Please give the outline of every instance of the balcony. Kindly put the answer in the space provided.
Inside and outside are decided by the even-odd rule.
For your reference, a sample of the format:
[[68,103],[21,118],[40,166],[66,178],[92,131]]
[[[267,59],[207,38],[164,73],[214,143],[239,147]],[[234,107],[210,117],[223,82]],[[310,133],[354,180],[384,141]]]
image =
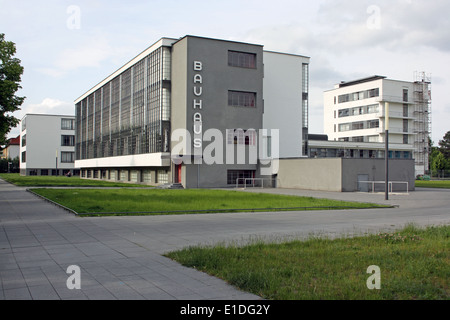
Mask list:
[[414,104],[414,102],[412,101],[404,101],[402,96],[396,96],[384,95],[375,98],[375,101],[380,102],[398,103],[401,104]]

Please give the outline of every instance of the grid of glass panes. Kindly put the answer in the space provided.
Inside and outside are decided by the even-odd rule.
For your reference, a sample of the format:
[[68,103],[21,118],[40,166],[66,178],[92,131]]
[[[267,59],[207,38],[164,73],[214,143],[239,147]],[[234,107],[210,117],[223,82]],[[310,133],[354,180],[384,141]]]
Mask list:
[[76,128],[75,132],[76,136],[76,159],[79,160],[81,159],[81,140],[82,142],[81,129],[82,120],[81,109],[81,103],[83,102],[78,102],[76,105],[75,111],[76,115]]
[[230,91],[228,91],[228,105],[230,106],[251,107],[256,107],[256,93],[252,92]]
[[87,120],[87,158],[90,159],[94,157],[93,147],[94,135],[94,95],[92,94],[88,96],[87,102],[87,111],[88,115]]
[[256,67],[256,54],[252,53],[248,53],[235,51],[229,51],[228,54],[228,66],[239,67],[255,69]]
[[302,64],[302,124],[303,128],[308,128],[309,118],[309,102],[308,104],[309,99],[308,95],[309,87],[309,65],[307,64]]
[[165,47],[156,50],[80,102],[76,105],[77,119],[77,144],[76,153],[77,159],[89,159],[89,158],[160,152],[169,150],[168,139],[170,128],[170,49]]
[[102,87],[102,132],[101,153],[100,157],[108,157],[110,148],[110,128],[109,124],[110,120],[110,91],[111,83],[108,83]]
[[148,146],[146,152],[152,153],[161,151],[161,93],[162,86],[161,77],[161,48],[151,53],[147,58],[147,100],[146,113],[147,117],[146,122],[148,126],[146,132],[146,138],[148,142]]
[[61,120],[61,129],[64,130],[74,130],[74,119],[68,119],[64,118],[62,119]]
[[130,147],[131,147],[130,154],[141,154],[143,149],[142,142],[145,141],[145,121],[144,117],[145,115],[144,111],[145,101],[145,60],[140,60],[133,68],[133,102],[132,125],[132,135]]

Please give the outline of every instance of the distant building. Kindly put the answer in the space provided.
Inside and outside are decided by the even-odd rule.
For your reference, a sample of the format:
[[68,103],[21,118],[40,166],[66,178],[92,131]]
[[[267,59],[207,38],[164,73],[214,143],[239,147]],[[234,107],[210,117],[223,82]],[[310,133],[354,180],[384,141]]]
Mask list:
[[21,175],[64,175],[69,173],[77,175],[80,172],[74,168],[75,154],[75,116],[59,115],[27,114],[22,119],[20,123],[21,132],[20,137],[20,171]]
[[[385,127],[389,118],[389,158],[408,158],[412,156],[415,161],[415,168],[416,174],[424,174],[429,170],[428,165],[429,146],[428,141],[431,131],[431,84],[425,75],[419,75],[414,82],[392,80],[382,76],[375,76],[337,84],[335,88],[324,93],[324,133],[328,135],[330,141],[349,142],[361,146],[357,148],[347,146],[347,150],[359,150],[356,157],[384,157],[384,152],[381,148],[385,141]],[[346,153],[346,157],[355,157],[355,153],[350,155]],[[368,143],[376,143],[372,145]]]
[[[308,147],[308,156],[311,158],[326,158],[335,157],[361,159],[373,159],[384,158],[385,148],[385,144],[381,142],[365,142],[334,140],[329,140],[327,135],[309,134]],[[389,153],[389,158],[394,159],[413,159],[413,146],[409,144],[390,144]]]
[[5,149],[3,151],[2,158],[7,159],[14,159],[19,156],[20,150],[20,136],[16,136],[18,137],[8,139],[7,142]]

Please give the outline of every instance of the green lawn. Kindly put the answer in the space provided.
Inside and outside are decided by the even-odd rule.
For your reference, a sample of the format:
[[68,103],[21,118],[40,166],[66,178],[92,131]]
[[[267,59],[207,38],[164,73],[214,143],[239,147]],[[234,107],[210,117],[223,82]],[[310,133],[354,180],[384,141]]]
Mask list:
[[106,181],[94,180],[82,179],[78,177],[52,176],[21,176],[16,173],[12,174],[0,174],[0,178],[5,180],[18,186],[28,187],[47,186],[55,186],[78,187],[149,187],[143,185],[123,183],[119,182],[110,182]]
[[[409,226],[402,230],[391,234],[383,234],[331,240],[327,239],[313,238],[306,241],[296,241],[279,244],[256,243],[243,247],[222,245],[214,247],[191,247],[165,255],[186,266],[197,269],[222,279],[242,290],[253,293],[270,300],[313,300],[317,299],[336,300],[368,300],[372,299],[383,300],[450,300],[450,249],[449,244],[450,226],[419,229],[413,226]],[[367,273],[368,266],[377,265],[380,269],[380,289],[368,290],[367,281],[372,274]]]
[[158,214],[222,212],[241,211],[302,210],[303,207],[308,210],[338,208],[342,209],[353,208],[361,208],[384,207],[384,206],[367,203],[348,202],[307,197],[302,197],[256,193],[251,193],[229,190],[181,189],[175,190],[159,189],[61,189],[39,188],[32,191],[73,210],[80,214],[93,213]]
[[445,188],[449,189],[450,187],[450,180],[433,180],[427,181],[421,180],[417,180],[415,181],[415,185],[416,187],[435,188]]

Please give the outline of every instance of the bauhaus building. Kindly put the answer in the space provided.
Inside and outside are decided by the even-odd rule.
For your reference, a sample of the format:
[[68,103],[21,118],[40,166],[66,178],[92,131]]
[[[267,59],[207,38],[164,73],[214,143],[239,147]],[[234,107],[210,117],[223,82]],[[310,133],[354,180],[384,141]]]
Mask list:
[[299,158],[307,154],[309,65],[309,58],[304,56],[265,51],[262,45],[191,36],[186,36],[179,39],[162,38],[136,57],[75,100],[76,118],[76,156],[75,167],[81,169],[81,177],[110,180],[117,180],[150,184],[165,184],[178,183],[187,188],[235,186],[237,182],[248,179],[250,183],[273,183],[277,173],[277,158]]

